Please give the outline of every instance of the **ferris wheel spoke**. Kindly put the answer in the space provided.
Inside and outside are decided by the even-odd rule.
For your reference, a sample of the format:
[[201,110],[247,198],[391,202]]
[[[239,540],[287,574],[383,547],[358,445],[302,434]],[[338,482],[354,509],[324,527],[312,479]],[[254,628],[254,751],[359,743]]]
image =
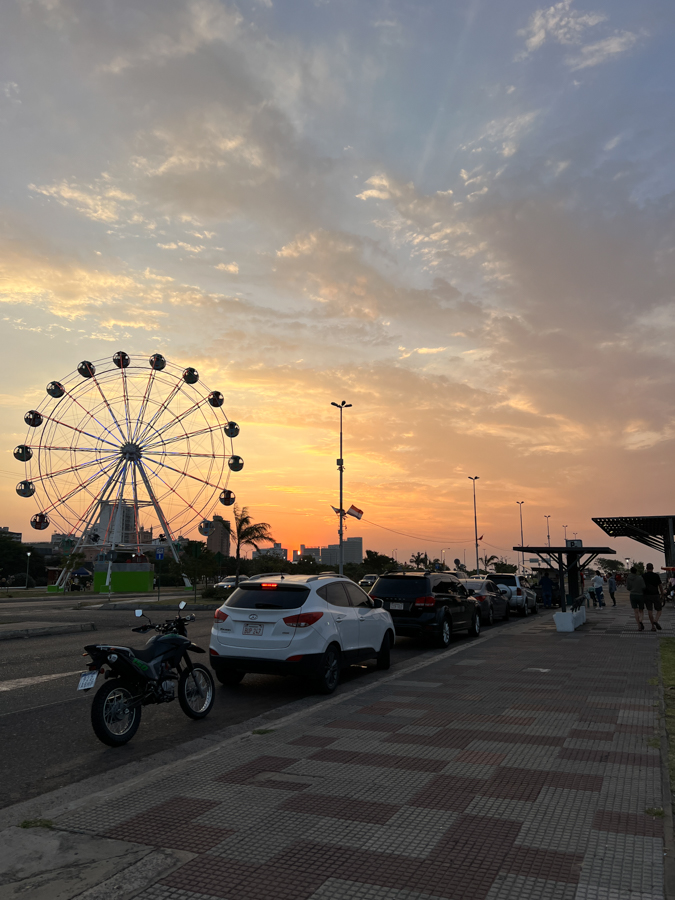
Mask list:
[[80,403],[78,399],[68,390],[66,393],[68,397],[88,415],[92,419],[102,428],[106,431],[113,440],[117,440],[116,435],[100,421],[84,406]]
[[129,407],[129,402],[128,387],[126,373],[126,368],[121,369],[123,384],[123,391],[125,411],[126,424],[127,436],[127,440],[131,441],[131,423]]
[[138,438],[140,429],[144,427],[144,418],[154,382],[154,378],[156,371],[153,367],[149,375],[144,394],[141,404],[138,416],[138,420],[134,429],[134,433],[132,439],[135,442]]
[[116,450],[119,449],[119,445],[114,444],[104,439],[99,436],[93,435],[88,432],[50,416],[47,413],[42,414],[44,419],[55,423],[90,438],[95,441],[103,443],[115,448]]
[[168,407],[180,390],[184,382],[181,380],[174,386],[168,396],[163,402],[151,418],[142,432],[138,435],[137,442],[141,442],[152,426]]
[[192,432],[186,432],[173,438],[163,439],[159,441],[150,443],[143,448],[143,452],[156,446],[163,446],[194,437],[214,432],[220,430],[222,426],[219,425],[215,426],[207,426],[201,429],[198,429]]
[[143,455],[146,456],[160,456],[183,457],[196,457],[214,459],[224,458],[224,456],[213,453],[196,453],[177,451],[164,451],[160,450],[148,451],[144,450]]
[[49,506],[44,508],[42,512],[47,513],[62,504],[66,504],[75,496],[83,490],[88,489],[93,482],[104,474],[109,467],[115,464],[113,460],[109,465],[103,469],[98,471],[90,476],[86,481],[82,482],[65,494],[61,496]]
[[106,468],[110,462],[114,461],[118,454],[112,454],[101,459],[92,460],[88,462],[75,465],[62,469],[32,477],[30,480],[34,482],[43,481],[46,479],[53,479],[66,474],[88,468],[95,465],[102,465],[107,459]]
[[110,414],[121,436],[122,440],[126,442],[126,439],[117,419],[98,381],[94,375],[92,379],[98,390],[108,411]]
[[162,427],[155,430],[155,436],[158,437],[160,436],[169,429],[175,426],[198,409],[202,405],[207,402],[207,398],[202,398],[196,402],[189,408],[173,418],[172,420],[168,422]]
[[139,512],[137,488],[136,465],[134,464],[131,469],[131,473],[132,489],[134,505],[134,512],[135,532],[137,549],[139,554],[141,553],[140,540],[140,531]]
[[191,474],[186,471],[183,471],[158,460],[157,461],[153,460],[153,464],[158,465],[171,471],[186,477],[190,478],[215,489],[221,489],[221,485],[215,485],[210,482]]
[[79,452],[88,453],[101,453],[100,448],[94,447],[74,447],[71,445],[57,445],[38,444],[34,445],[26,445],[29,449],[34,450]]
[[115,510],[113,515],[109,516],[108,524],[103,541],[107,541],[110,533],[111,524],[113,528],[113,532],[111,540],[111,546],[113,549],[116,543],[123,543],[123,541],[117,540],[116,536],[118,532],[117,525],[118,524],[127,477],[127,473],[129,466],[128,460],[125,460],[123,466],[117,490],[117,496],[113,502]]
[[[174,494],[188,507],[199,516],[202,516],[202,512],[198,510],[166,481],[162,478],[160,474],[156,472],[151,473],[157,478]],[[188,473],[179,473],[183,475]],[[136,464],[140,466],[140,462]]]

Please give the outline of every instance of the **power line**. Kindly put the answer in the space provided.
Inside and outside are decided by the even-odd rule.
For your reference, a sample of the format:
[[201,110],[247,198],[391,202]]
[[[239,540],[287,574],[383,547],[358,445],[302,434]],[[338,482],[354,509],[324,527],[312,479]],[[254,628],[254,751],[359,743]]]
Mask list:
[[460,544],[469,542],[473,540],[473,538],[454,538],[434,539],[424,536],[414,535],[397,531],[373,522],[364,518],[363,521],[382,529],[398,535],[405,536],[417,540],[434,543]]

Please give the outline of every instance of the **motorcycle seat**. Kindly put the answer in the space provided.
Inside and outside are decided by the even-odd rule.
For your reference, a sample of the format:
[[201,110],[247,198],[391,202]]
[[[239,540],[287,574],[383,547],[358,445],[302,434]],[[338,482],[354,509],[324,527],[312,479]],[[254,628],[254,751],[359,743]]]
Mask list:
[[158,649],[156,647],[151,645],[142,649],[137,649],[130,647],[128,648],[136,658],[144,662],[150,662],[159,655]]

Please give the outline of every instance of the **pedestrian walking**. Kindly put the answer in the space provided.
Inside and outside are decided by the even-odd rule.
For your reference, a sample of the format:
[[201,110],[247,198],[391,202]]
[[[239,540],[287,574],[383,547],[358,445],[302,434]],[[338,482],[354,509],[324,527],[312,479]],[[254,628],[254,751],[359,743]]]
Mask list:
[[595,592],[596,599],[600,608],[604,608],[606,605],[604,599],[603,586],[604,588],[604,580],[601,574],[598,571],[592,580],[592,585]]
[[546,571],[540,580],[540,585],[542,589],[542,596],[544,608],[551,608],[552,606],[553,583]]
[[644,603],[647,610],[652,627],[652,631],[662,630],[659,621],[662,610],[663,586],[661,580],[660,575],[653,570],[653,564],[648,563],[643,578],[645,583],[644,596]]
[[637,573],[637,569],[633,565],[626,579],[626,583],[629,593],[631,606],[634,612],[635,619],[638,626],[638,631],[644,631],[643,617],[644,611],[644,598],[645,582],[642,576]]
[[617,589],[617,585],[616,578],[614,574],[610,574],[607,585],[609,594],[612,601],[612,606],[616,607],[616,602],[615,593]]

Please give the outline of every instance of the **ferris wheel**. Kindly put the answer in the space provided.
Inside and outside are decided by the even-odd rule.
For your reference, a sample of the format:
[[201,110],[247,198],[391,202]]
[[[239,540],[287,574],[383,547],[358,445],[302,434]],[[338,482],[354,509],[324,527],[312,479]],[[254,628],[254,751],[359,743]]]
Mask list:
[[[225,416],[223,393],[207,388],[194,367],[183,368],[170,363],[160,354],[133,360],[122,350],[106,360],[83,361],[64,379],[48,383],[44,402],[24,415],[28,430],[25,442],[14,449],[14,457],[25,464],[25,476],[16,487],[17,494],[38,504],[30,523],[36,531],[52,526],[67,537],[74,553],[87,547],[97,547],[111,558],[117,550],[140,554],[158,539],[165,541],[178,563],[177,538],[197,529],[204,536],[214,531],[210,518],[219,504],[232,506],[236,496],[228,487],[231,473],[243,469],[243,459],[234,453],[233,440],[239,433],[239,425]],[[69,573],[64,569],[57,584],[63,584]]]

